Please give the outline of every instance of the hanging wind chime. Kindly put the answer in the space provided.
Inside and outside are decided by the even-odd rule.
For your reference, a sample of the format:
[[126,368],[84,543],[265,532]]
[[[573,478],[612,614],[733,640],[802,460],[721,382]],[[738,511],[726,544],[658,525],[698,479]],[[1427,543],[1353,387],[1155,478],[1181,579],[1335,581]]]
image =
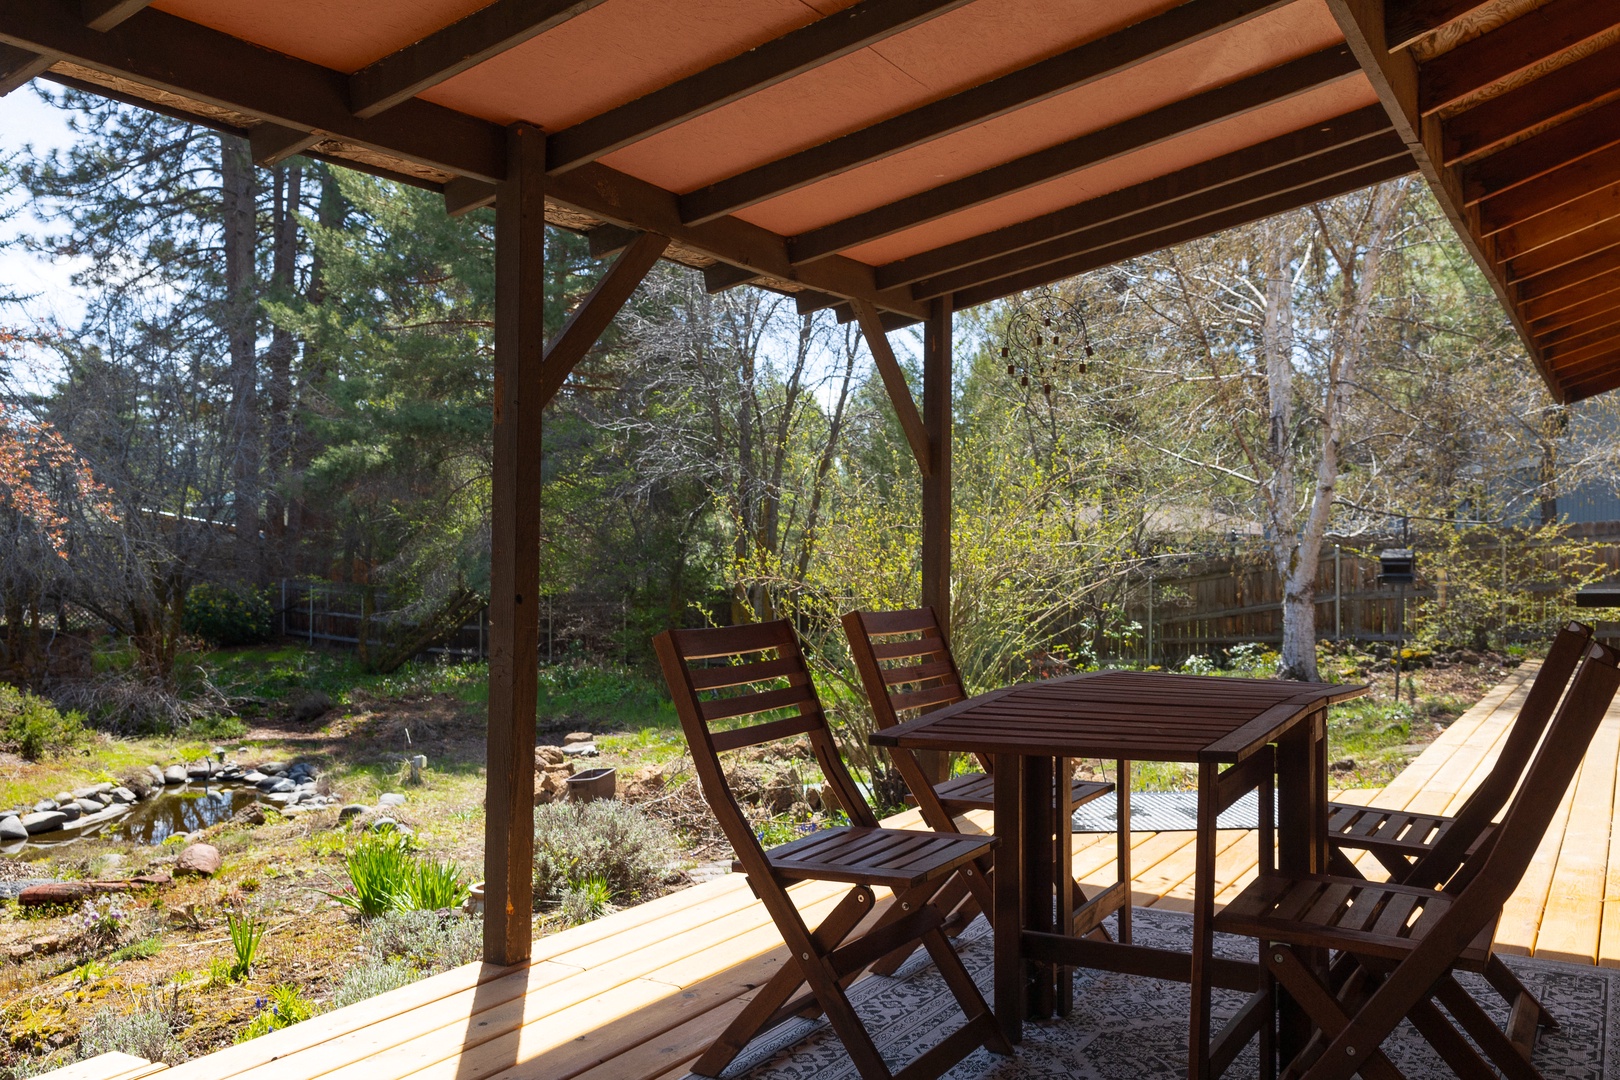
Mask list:
[[1081,303],[1045,293],[1014,309],[1006,324],[1000,354],[1007,367],[1008,376],[1017,378],[1021,387],[1037,386],[1049,402],[1052,396],[1054,381],[1085,374],[1095,354]]

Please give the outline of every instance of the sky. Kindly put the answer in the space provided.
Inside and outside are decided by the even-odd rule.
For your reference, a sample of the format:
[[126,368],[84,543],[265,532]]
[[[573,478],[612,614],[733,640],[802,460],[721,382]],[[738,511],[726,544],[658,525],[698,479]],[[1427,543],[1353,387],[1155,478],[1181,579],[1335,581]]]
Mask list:
[[[41,254],[24,250],[20,244],[8,243],[23,234],[40,231],[44,225],[26,209],[27,198],[14,192],[6,206],[19,206],[21,211],[0,225],[0,295],[15,293],[33,296],[25,303],[21,317],[15,309],[0,313],[0,321],[27,325],[40,324],[70,327],[78,325],[85,305],[70,279],[76,268],[71,260],[53,260]],[[0,98],[0,157],[11,157],[28,144],[44,150],[65,147],[72,141],[64,111],[43,102],[31,85]]]

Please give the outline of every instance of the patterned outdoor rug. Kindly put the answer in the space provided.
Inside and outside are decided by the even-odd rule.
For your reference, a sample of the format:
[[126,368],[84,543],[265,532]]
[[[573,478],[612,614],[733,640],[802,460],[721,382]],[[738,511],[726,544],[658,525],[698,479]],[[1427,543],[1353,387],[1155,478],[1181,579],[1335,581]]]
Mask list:
[[[1195,831],[1197,826],[1197,792],[1133,792],[1131,798],[1131,828],[1136,832]],[[1072,819],[1073,831],[1079,833],[1113,833],[1117,829],[1115,795],[1109,792],[1075,809]],[[1218,816],[1218,829],[1251,830],[1258,827],[1258,791],[1249,791]]]
[[[1008,1080],[1030,1078],[1122,1078],[1140,1080],[1184,1077],[1189,991],[1185,985],[1131,976],[1083,971],[1075,976],[1075,1011],[1065,1019],[1027,1024],[1016,1059],[999,1058],[981,1048],[945,1075],[952,1080]],[[1620,993],[1620,971],[1510,957],[1507,962],[1560,1019],[1561,1030],[1541,1035],[1534,1061],[1547,1077],[1591,1080],[1620,1074]],[[956,1004],[921,949],[893,978],[867,977],[850,994],[891,1069],[898,1070],[962,1022]],[[793,1020],[756,1039],[724,1076],[751,1080],[858,1080],[858,1073],[824,1020]],[[1412,1078],[1445,1077],[1453,1074],[1405,1022],[1383,1048],[1399,1069]],[[1191,942],[1191,916],[1138,908],[1134,917],[1137,943],[1186,950]],[[982,917],[967,929],[959,943],[963,958],[987,998],[991,996],[990,933]],[[1461,979],[1501,1024],[1507,1008],[1484,984],[1465,975]],[[1216,991],[1214,1006],[1218,1024],[1242,1004],[1239,993]],[[1227,1073],[1233,1077],[1255,1076],[1257,1063],[1252,1045]],[[1219,940],[1217,950],[1226,955],[1245,956],[1243,940]]]

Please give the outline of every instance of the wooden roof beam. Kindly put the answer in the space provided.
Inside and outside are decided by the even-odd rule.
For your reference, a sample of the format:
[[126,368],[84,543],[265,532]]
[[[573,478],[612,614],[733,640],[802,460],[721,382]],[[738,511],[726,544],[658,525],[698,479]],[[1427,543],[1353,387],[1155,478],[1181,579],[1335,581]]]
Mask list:
[[1521,185],[1478,204],[1478,226],[1481,235],[1491,235],[1533,219],[1606,187],[1620,179],[1620,143],[1582,158],[1542,177],[1540,182]]
[[1485,88],[1530,68],[1620,24],[1620,6],[1588,0],[1555,0],[1525,13],[1480,36],[1470,40],[1422,65],[1419,81],[1419,110],[1426,117]]
[[1555,396],[1562,394],[1551,378],[1534,339],[1524,326],[1502,273],[1483,244],[1473,234],[1461,183],[1456,173],[1443,165],[1439,119],[1422,115],[1419,108],[1419,70],[1409,51],[1392,51],[1385,27],[1386,6],[1385,0],[1326,0],[1328,6],[1395,128],[1405,140],[1414,161],[1465,249],[1478,265]]
[[962,6],[970,0],[864,0],[854,6],[825,17],[609,111],[552,134],[548,140],[547,161],[549,171],[560,172],[594,160],[681,123],[912,28]]
[[751,284],[761,277],[757,272],[746,268],[737,267],[725,262],[717,262],[702,269],[706,294],[715,294],[745,284]]
[[1263,200],[1166,228],[1125,242],[994,279],[978,282],[953,294],[953,309],[970,307],[1168,247],[1348,192],[1411,172],[1411,162],[1403,157],[1367,166],[1350,173],[1324,180],[1307,188],[1292,190]]
[[0,44],[0,98],[25,85],[48,69],[55,62],[51,57],[6,44]]
[[1343,46],[1335,46],[1310,55],[991,168],[798,235],[790,243],[794,264],[808,263],[856,245],[887,236],[1118,157],[1345,78],[1357,70],[1354,59]]
[[1406,172],[1412,168],[1405,144],[1390,130],[1385,135],[1353,144],[1257,175],[1241,183],[1222,186],[1091,228],[913,283],[912,296],[918,300],[949,294],[977,283],[1099,249],[1109,248],[1217,214],[1224,220],[1240,208],[1261,203],[1269,205],[1290,192],[1319,188],[1324,181],[1363,170],[1368,166],[1398,158]]
[[669,245],[669,238],[652,233],[641,233],[628,243],[590,293],[573,311],[561,331],[545,346],[540,385],[540,407],[547,405],[561,388],[576,365],[597,341]]
[[543,33],[597,6],[604,0],[497,0],[452,24],[357,71],[348,78],[348,98],[353,114],[367,120],[404,102],[424,90],[445,81]]
[[996,79],[691,192],[682,198],[683,221],[699,222],[736,211],[1046,99],[1119,72],[1285,5],[1277,0],[1191,0],[1171,10]]
[[1592,253],[1549,272],[1515,283],[1513,290],[1526,308],[1541,311],[1549,310],[1547,306],[1535,306],[1531,302],[1547,299],[1559,293],[1598,279],[1606,279],[1620,271],[1620,248],[1610,247],[1605,250]]
[[1589,347],[1561,353],[1548,359],[1556,375],[1566,382],[1578,381],[1596,374],[1611,373],[1614,362],[1614,354],[1620,347],[1612,337],[1608,340],[1595,343]]
[[1610,45],[1527,83],[1479,103],[1445,121],[1443,128],[1443,150],[1445,163],[1451,165],[1488,153],[1535,127],[1564,118],[1620,94],[1620,46]]
[[1566,203],[1549,212],[1536,216],[1496,235],[1495,256],[1502,261],[1514,260],[1528,253],[1577,235],[1620,216],[1620,183],[1616,183]]
[[1579,328],[1571,328],[1556,335],[1550,335],[1543,340],[1550,362],[1557,364],[1579,350],[1586,350],[1599,343],[1620,338],[1620,314],[1610,312]]
[[1620,307],[1620,277],[1610,277],[1587,283],[1554,295],[1542,301],[1530,302],[1524,305],[1525,316],[1533,332],[1539,336]]
[[1582,318],[1569,321],[1565,325],[1544,330],[1537,329],[1538,340],[1546,347],[1584,339],[1587,335],[1611,326],[1620,325],[1620,300],[1612,297],[1606,301],[1606,306]]
[[1462,195],[1467,204],[1472,205],[1542,177],[1607,148],[1620,144],[1620,101],[1615,101],[1586,112],[1575,118],[1475,162],[1460,167]]
[[[506,131],[501,126],[420,100],[409,100],[367,121],[354,117],[347,102],[347,76],[340,72],[257,47],[150,7],[103,35],[85,27],[69,0],[0,0],[0,43],[64,58],[90,69],[291,128],[323,133],[339,141],[489,185],[502,180],[506,166]],[[680,222],[674,193],[593,162],[548,181],[547,198],[608,223],[667,236],[676,243],[773,277],[845,297],[864,297],[882,308],[920,319],[927,313],[902,290],[878,290],[871,267],[841,257],[799,270],[791,264],[783,237],[733,217],[696,227]],[[225,125],[204,115],[188,119],[218,127]],[[459,195],[480,190],[451,182]],[[339,162],[365,171],[365,162]]]
[[319,133],[284,127],[273,123],[266,122],[250,130],[248,135],[251,157],[254,163],[263,167],[273,167],[288,158],[304,152],[320,141],[322,137]]
[[149,5],[153,0],[81,0],[81,16],[86,24],[93,30],[104,32],[113,28]]
[[864,301],[854,301],[852,306],[876,366],[923,477],[931,474],[930,442],[923,421],[903,372],[887,339],[887,334],[876,308]]
[[1611,218],[1580,232],[1545,245],[1504,263],[1511,282],[1517,284],[1560,269],[1608,249],[1620,246],[1620,219]]
[[881,288],[905,285],[1088,229],[1207,191],[1228,186],[1391,130],[1381,106],[1373,105],[1318,124],[1062,209],[878,267],[876,277]]
[[1420,38],[1456,20],[1489,2],[1489,0],[1402,0],[1392,6],[1387,15],[1387,46],[1392,51],[1404,48]]

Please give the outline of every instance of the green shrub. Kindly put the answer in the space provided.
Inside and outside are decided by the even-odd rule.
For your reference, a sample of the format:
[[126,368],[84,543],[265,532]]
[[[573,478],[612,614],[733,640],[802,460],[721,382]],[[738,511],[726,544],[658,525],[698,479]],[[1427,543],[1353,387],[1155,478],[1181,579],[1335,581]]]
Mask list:
[[411,964],[398,960],[377,961],[371,960],[346,968],[333,993],[332,1004],[334,1008],[340,1008],[410,984],[423,976],[422,972]]
[[68,752],[83,742],[86,737],[83,715],[75,711],[61,712],[50,701],[6,684],[0,684],[0,739],[7,748],[27,759],[37,761],[47,756]]
[[534,884],[536,901],[562,901],[568,892],[585,889],[588,882],[600,881],[612,903],[635,902],[660,889],[676,850],[674,839],[667,826],[633,806],[610,799],[581,804],[553,803],[537,807],[535,814]]
[[112,1052],[121,1052],[155,1062],[176,1063],[184,1059],[184,1053],[174,1034],[179,1027],[173,1003],[165,995],[153,993],[128,1014],[107,1009],[95,1014],[80,1030],[76,1056],[81,1060]]
[[456,864],[423,858],[417,861],[405,881],[396,905],[403,909],[429,911],[458,908],[467,899],[470,889]]
[[441,971],[478,960],[482,950],[482,920],[456,912],[450,913],[427,910],[407,910],[388,913],[371,921],[366,928],[366,949],[377,962],[403,961],[428,971]]
[[215,647],[230,647],[255,644],[269,640],[272,634],[273,610],[264,594],[254,591],[241,592],[222,586],[204,583],[192,587],[187,594],[182,626],[187,633],[200,638]]

